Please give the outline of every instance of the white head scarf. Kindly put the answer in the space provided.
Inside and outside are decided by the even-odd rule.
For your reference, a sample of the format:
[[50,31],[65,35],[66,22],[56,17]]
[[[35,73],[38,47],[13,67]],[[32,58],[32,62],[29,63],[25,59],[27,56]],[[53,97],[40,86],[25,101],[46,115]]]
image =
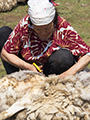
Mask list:
[[42,25],[47,25],[48,24],[54,19],[55,15],[55,8],[52,4],[52,3],[48,1],[50,0],[29,0],[28,3],[29,6],[28,13],[30,17],[31,22],[35,25],[39,26]]

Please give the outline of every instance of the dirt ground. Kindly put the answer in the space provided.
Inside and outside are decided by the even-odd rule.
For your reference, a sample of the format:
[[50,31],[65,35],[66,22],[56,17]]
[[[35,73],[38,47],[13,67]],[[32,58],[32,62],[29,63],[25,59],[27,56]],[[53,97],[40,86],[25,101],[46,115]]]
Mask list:
[[7,23],[11,22],[14,23],[12,22],[16,22],[20,20],[20,18],[23,18],[23,15],[22,15],[19,17],[14,15],[8,14],[5,15],[0,17],[1,20],[5,23],[9,22]]

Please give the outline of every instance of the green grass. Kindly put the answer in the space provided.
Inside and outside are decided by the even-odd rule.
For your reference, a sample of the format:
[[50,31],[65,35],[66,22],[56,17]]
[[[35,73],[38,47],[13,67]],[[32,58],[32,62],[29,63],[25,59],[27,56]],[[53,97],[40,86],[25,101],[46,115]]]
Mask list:
[[[22,4],[13,9],[9,12],[1,12],[0,15],[0,27],[5,26],[5,25],[10,27],[13,28],[17,25],[17,24],[24,16],[28,14],[27,10],[28,12],[28,5],[24,4]],[[5,18],[6,18],[6,19],[5,20]]]
[[0,60],[0,78],[6,75],[6,73],[4,67],[3,67],[1,59]]
[[[87,44],[90,46],[90,4],[89,0],[67,0],[69,1],[65,0],[55,0],[56,3],[59,3],[59,6],[56,7],[58,11],[60,16],[64,17],[75,29]],[[0,27],[5,26],[3,25],[11,26],[9,27],[14,28],[19,21],[26,15],[28,14],[28,5],[23,4],[21,5],[20,5],[12,10],[12,11],[4,13],[0,13]],[[0,76],[1,78],[4,74],[5,76],[5,71],[0,71]],[[3,66],[0,67],[3,69]],[[88,67],[90,68],[90,64]]]
[[77,2],[80,0],[68,0],[69,1],[65,0],[57,0],[55,1],[61,4],[57,7],[57,8],[60,14],[59,15],[65,18],[75,29],[87,44],[90,45],[90,41],[89,43],[90,39],[90,5],[88,0],[81,0],[79,1],[81,2]]

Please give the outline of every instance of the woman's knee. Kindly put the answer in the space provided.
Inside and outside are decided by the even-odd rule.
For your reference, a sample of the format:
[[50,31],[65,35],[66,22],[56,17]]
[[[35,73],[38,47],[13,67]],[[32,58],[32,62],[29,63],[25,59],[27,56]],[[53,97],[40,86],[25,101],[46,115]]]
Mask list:
[[11,28],[7,26],[4,26],[0,28],[0,53],[4,44],[8,38],[10,34],[12,31],[12,29]]
[[75,60],[72,54],[69,50],[65,49],[61,49],[57,51],[56,51],[53,53],[52,54],[49,58],[45,67],[43,71],[46,76],[48,76],[50,74],[60,74],[64,72],[70,68],[71,66],[75,64]]
[[5,61],[2,60],[2,62],[7,74],[9,74],[19,71],[19,68],[13,66]]

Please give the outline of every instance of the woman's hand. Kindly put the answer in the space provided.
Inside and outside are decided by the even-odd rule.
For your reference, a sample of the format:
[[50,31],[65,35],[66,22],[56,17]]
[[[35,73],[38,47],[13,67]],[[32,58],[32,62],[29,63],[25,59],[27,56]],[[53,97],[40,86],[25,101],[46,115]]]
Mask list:
[[28,69],[35,72],[39,72],[38,71],[34,65],[30,64],[30,67]]
[[31,65],[31,70],[33,71],[43,72],[42,67],[44,66],[42,65],[38,66],[38,67],[40,70],[40,71],[37,69],[37,66],[36,68],[34,64]]
[[61,78],[65,78],[67,76],[74,75],[78,72],[79,72],[84,69],[85,69],[85,68],[90,62],[90,56],[89,55],[85,55],[81,58],[80,59],[80,60],[70,68],[66,71],[60,74],[59,77]]
[[65,78],[66,76],[75,75],[67,71],[64,72],[59,75],[60,78]]

